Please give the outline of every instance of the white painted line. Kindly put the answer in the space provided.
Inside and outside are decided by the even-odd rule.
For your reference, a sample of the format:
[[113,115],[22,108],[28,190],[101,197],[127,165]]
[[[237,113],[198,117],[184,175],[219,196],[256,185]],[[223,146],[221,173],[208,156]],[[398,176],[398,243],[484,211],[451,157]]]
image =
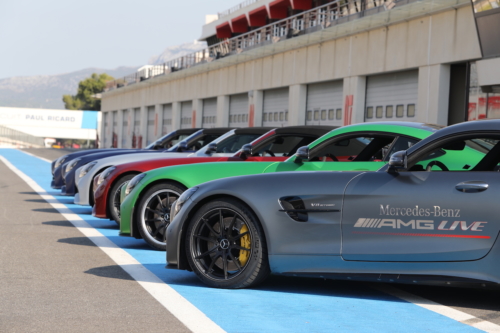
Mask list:
[[18,169],[2,156],[0,156],[0,160],[10,169],[22,179],[35,191],[54,208],[57,210],[83,234],[87,237],[133,278],[162,305],[189,329],[195,333],[221,333],[226,332],[210,319],[202,312],[172,288],[143,266],[134,258],[128,253],[119,247],[77,215],[51,195],[50,195],[33,180]]
[[[426,309],[463,323],[486,332],[500,332],[500,326],[491,322],[486,321],[461,311],[432,301],[396,288],[388,285],[380,285],[372,287],[378,290],[396,297]],[[466,322],[471,320],[471,323]]]
[[27,152],[23,150],[19,150],[22,151],[24,153],[32,156],[47,162],[51,163],[53,162],[49,160],[42,157],[37,156],[31,153]]

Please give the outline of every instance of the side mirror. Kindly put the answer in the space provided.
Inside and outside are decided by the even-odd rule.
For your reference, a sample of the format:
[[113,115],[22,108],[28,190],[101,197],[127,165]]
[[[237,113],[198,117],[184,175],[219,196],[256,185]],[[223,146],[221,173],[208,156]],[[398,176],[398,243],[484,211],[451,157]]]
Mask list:
[[407,169],[407,156],[406,151],[399,151],[391,155],[389,162],[389,167],[388,171],[391,172],[396,172],[401,169]]
[[243,159],[249,158],[248,157],[253,155],[252,148],[252,144],[246,144],[242,146],[240,156]]
[[156,143],[153,147],[154,150],[159,150],[164,148],[164,146],[160,143]]
[[309,147],[307,146],[303,146],[298,149],[295,155],[295,159],[294,162],[297,163],[302,163],[303,160],[309,160]]
[[188,148],[188,143],[185,141],[183,141],[179,143],[178,150],[180,152],[187,151],[189,147]]
[[205,152],[205,154],[209,154],[216,153],[217,151],[217,144],[215,143],[209,143]]

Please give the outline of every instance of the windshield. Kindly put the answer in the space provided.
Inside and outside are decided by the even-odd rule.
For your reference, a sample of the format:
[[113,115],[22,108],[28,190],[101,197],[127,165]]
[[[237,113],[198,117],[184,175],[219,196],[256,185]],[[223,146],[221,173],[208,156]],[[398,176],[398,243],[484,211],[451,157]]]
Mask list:
[[189,136],[186,134],[177,134],[176,136],[175,132],[171,132],[155,141],[146,147],[146,149],[154,149],[156,145],[161,145],[163,149],[167,149],[172,147],[179,142],[187,138]]

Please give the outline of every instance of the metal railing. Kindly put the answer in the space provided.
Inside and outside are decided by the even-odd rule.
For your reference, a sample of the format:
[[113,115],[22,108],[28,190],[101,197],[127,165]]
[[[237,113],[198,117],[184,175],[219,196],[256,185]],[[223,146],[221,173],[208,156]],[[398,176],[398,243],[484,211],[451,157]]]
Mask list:
[[0,146],[4,145],[17,147],[22,148],[41,148],[45,147],[44,139],[40,137],[36,137],[32,135],[22,132],[0,125]]
[[220,12],[218,13],[218,17],[219,19],[225,16],[227,16],[234,12],[238,11],[238,10],[248,6],[259,1],[260,0],[246,0],[241,3],[222,12]]
[[405,0],[336,0],[327,4],[295,15],[241,35],[231,38],[200,51],[183,56],[167,62],[161,65],[153,66],[120,79],[108,82],[105,91],[137,83],[159,75],[163,75],[201,64],[206,63],[260,46],[276,43],[283,40],[314,32],[332,25],[344,23],[361,17],[368,12],[377,12],[394,6],[396,2]]

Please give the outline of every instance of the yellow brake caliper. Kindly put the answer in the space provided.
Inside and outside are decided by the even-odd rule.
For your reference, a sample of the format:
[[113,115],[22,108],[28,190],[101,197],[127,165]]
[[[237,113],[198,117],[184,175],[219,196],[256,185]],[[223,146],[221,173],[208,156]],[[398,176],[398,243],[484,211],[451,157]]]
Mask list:
[[[247,234],[240,238],[240,246],[244,248],[250,249],[251,245],[250,236],[250,234]],[[239,257],[239,259],[241,266],[244,266],[247,262],[249,258],[250,252],[245,250],[240,250]],[[240,234],[242,234],[249,231],[246,225],[243,225],[240,230]]]

